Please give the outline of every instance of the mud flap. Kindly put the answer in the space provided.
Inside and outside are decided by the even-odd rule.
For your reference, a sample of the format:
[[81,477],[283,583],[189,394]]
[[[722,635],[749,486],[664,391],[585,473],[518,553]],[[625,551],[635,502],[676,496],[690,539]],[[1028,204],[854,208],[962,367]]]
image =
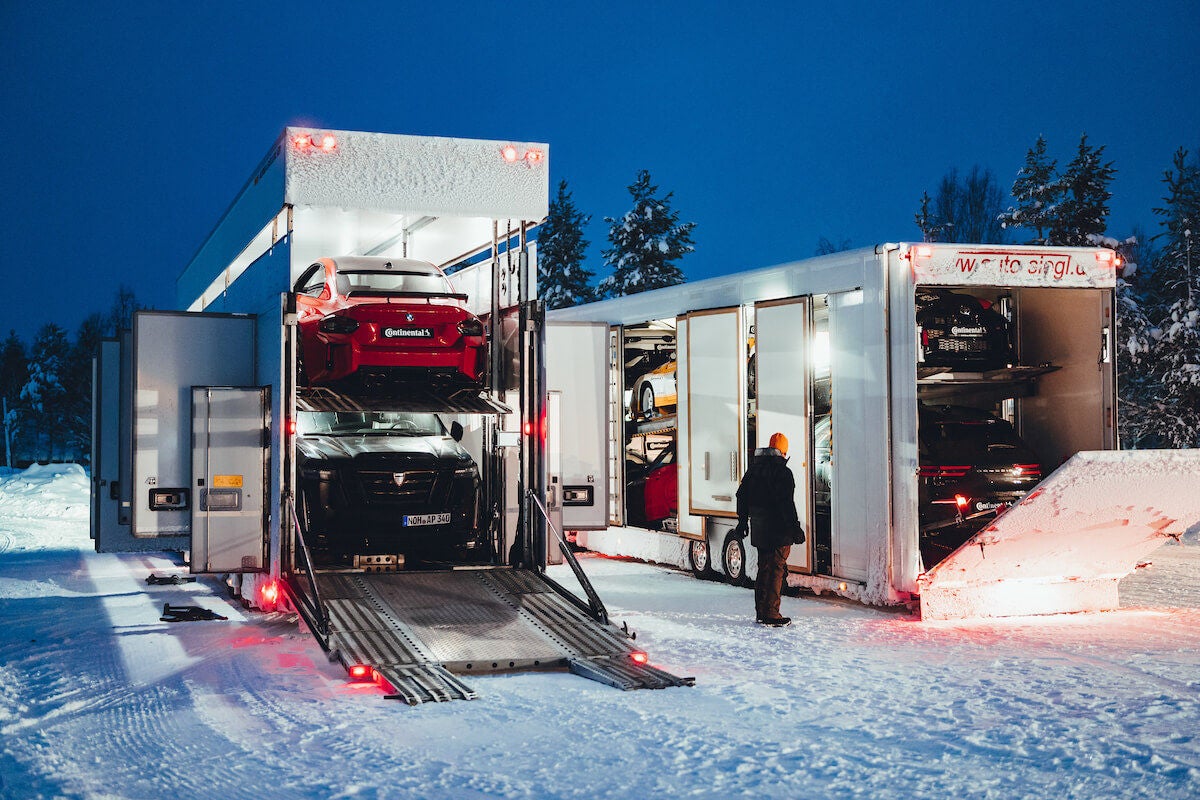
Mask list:
[[1165,451],[1111,451],[1078,453],[1048,477],[1036,489],[919,579],[921,615],[926,621],[1112,610],[1118,607],[1118,582],[1149,554],[1170,538],[1177,539],[1200,519],[1200,449]]

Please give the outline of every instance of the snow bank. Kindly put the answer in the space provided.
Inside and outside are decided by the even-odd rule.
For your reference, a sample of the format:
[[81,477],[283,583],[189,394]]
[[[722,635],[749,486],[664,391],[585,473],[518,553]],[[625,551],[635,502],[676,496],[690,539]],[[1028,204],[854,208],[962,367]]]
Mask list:
[[89,515],[89,480],[86,471],[77,464],[33,465],[25,470],[0,477],[0,517],[6,518],[45,519],[87,519]]
[[592,552],[608,556],[633,558],[651,563],[669,565],[684,569],[689,569],[687,553],[688,541],[674,534],[634,528],[612,527],[601,531],[579,531],[576,535],[576,543]]
[[1140,561],[1167,541],[1178,541],[1200,524],[1200,450],[1080,452],[1054,472],[1021,502],[970,539],[964,546],[928,572],[921,580],[921,606],[923,619],[946,619],[1109,610],[1118,607],[1118,584]]

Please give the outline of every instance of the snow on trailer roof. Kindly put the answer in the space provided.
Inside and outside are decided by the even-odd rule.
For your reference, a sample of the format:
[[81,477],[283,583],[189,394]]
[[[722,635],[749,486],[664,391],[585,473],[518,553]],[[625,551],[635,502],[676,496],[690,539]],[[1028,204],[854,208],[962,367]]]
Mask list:
[[[544,143],[468,139],[289,127],[284,131],[285,173],[283,202],[297,206],[354,208],[418,215],[540,220],[548,214],[549,146]],[[332,135],[335,143],[329,150],[311,142]]]

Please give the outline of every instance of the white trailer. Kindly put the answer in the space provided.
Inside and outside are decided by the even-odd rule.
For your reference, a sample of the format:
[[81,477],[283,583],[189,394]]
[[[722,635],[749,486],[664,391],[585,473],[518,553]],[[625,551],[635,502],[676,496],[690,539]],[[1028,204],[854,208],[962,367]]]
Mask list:
[[[752,270],[553,312],[549,316],[549,389],[563,394],[563,427],[584,438],[600,433],[608,439],[606,451],[575,470],[612,489],[605,523],[580,526],[579,541],[600,551],[675,563],[708,578],[718,569],[732,583],[748,583],[756,555],[730,534],[736,518],[735,492],[749,457],[776,430],[788,436],[798,507],[808,542],[791,550],[789,583],[878,605],[921,602],[926,617],[983,616],[1112,608],[1116,605],[1116,583],[1144,553],[1192,524],[1178,498],[1200,491],[1200,463],[1194,450],[1146,461],[1143,470],[1159,479],[1096,489],[1105,482],[1095,452],[1117,449],[1113,301],[1118,262],[1110,249],[938,244],[886,244],[763,269]],[[919,405],[934,402],[967,405],[1003,416],[1038,452],[1044,473],[1058,470],[1015,509],[999,517],[939,564],[923,563],[919,510]],[[916,293],[925,286],[958,289],[1004,311],[1012,331],[1015,359],[1006,367],[972,372],[925,366],[916,317]],[[621,472],[637,466],[647,438],[674,449],[678,514],[653,532],[630,527],[632,487]],[[628,370],[647,355],[644,342],[671,328],[677,395],[673,407],[646,409]],[[1078,520],[1058,503],[1071,494],[1088,508],[1092,536],[1067,536]],[[590,325],[595,344],[572,351],[570,368],[554,356],[562,336],[581,344]],[[605,399],[603,416],[571,397],[594,392]],[[1037,528],[1013,524],[1019,518],[1039,518]]]
[[[536,299],[534,229],[548,208],[548,147],[540,143],[474,140],[291,128],[284,131],[177,279],[177,312],[139,312],[121,342],[107,343],[96,360],[94,534],[98,551],[187,550],[191,572],[223,574],[248,606],[262,608],[293,606],[322,645],[355,676],[372,675],[394,695],[411,703],[476,696],[458,676],[489,671],[559,667],[624,688],[676,686],[689,683],[649,666],[626,632],[615,627],[564,543],[555,540],[560,529],[558,475],[546,468],[542,309]],[[309,542],[318,532],[299,489],[297,418],[303,412],[436,412],[467,450],[481,477],[485,561],[405,572],[402,554],[356,556],[350,564],[314,558]],[[347,389],[305,385],[299,377],[296,281],[317,259],[347,257],[416,258],[440,266],[487,327],[491,356],[482,390],[412,382]],[[452,481],[436,472],[381,473],[375,453],[351,458],[338,484],[393,528],[447,522],[451,513],[405,516],[388,508],[409,480]],[[545,576],[545,566],[565,559],[571,562],[585,597],[578,597]]]

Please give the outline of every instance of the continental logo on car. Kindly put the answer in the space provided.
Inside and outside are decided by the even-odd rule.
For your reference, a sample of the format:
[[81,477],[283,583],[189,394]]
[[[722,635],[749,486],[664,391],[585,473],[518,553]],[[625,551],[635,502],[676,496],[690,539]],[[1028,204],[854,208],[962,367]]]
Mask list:
[[429,338],[433,337],[433,330],[430,328],[411,328],[385,327],[382,331],[383,338]]

